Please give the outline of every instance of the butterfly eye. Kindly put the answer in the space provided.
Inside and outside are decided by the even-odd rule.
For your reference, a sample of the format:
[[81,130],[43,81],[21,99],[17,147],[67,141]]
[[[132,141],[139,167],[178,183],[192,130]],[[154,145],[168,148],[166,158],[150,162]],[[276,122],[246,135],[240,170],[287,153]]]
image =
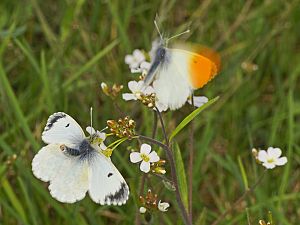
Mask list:
[[70,123],[69,123],[64,127],[69,127]]
[[161,48],[158,48],[156,54],[159,59],[159,60],[163,60],[165,56],[165,50],[162,46]]

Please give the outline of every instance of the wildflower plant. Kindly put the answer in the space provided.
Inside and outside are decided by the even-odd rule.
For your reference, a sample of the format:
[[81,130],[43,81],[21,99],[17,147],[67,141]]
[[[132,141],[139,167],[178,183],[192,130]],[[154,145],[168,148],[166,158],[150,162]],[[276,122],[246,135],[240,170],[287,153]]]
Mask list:
[[[146,51],[137,49],[133,51],[133,55],[125,55],[125,62],[133,74],[140,73],[137,79],[129,81],[127,85],[129,92],[122,93],[122,99],[126,101],[135,101],[136,103],[153,111],[155,120],[154,121],[153,133],[151,137],[138,132],[139,123],[127,116],[116,120],[108,120],[107,123],[110,134],[118,138],[118,139],[106,148],[110,150],[109,158],[114,149],[126,140],[139,140],[139,150],[131,150],[129,157],[129,161],[134,164],[138,164],[141,172],[141,184],[139,196],[140,202],[138,212],[142,215],[146,221],[150,221],[152,215],[158,211],[167,213],[170,207],[170,203],[159,200],[164,197],[154,193],[150,188],[145,195],[144,190],[148,180],[156,176],[161,179],[161,186],[173,191],[175,195],[176,202],[184,222],[187,225],[192,224],[192,220],[191,203],[192,199],[191,188],[189,193],[182,188],[182,183],[186,183],[186,177],[182,169],[184,164],[180,155],[180,150],[175,141],[175,136],[178,134],[200,114],[200,112],[217,101],[218,97],[210,100],[204,96],[189,96],[185,102],[194,107],[194,110],[181,121],[174,130],[168,132],[163,117],[163,113],[169,113],[170,109],[157,98],[154,88],[150,85],[145,84],[144,79],[148,72],[151,64],[145,59],[153,57],[153,52],[146,53]],[[252,152],[258,164],[261,164],[268,169],[283,165],[288,162],[286,157],[281,157],[281,149],[269,147],[267,151],[262,150],[258,151],[254,149]],[[245,194],[235,202],[233,208],[226,211],[216,219],[213,225],[219,224],[227,214],[249,194],[250,194],[261,181],[260,177],[252,186],[248,188]],[[101,86],[104,93],[108,96],[116,96],[123,88],[109,88],[103,82]],[[163,140],[157,140],[155,135],[158,121],[159,122],[164,138]],[[192,171],[192,160],[189,166],[189,170]],[[189,179],[189,186],[193,182]],[[244,169],[240,160],[240,165]],[[193,141],[193,132],[191,137]],[[124,87],[122,85],[117,87]]]

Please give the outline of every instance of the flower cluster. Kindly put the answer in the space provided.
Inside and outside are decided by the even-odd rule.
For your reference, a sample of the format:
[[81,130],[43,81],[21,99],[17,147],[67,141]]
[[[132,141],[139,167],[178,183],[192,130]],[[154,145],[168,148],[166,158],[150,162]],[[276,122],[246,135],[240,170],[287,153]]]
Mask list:
[[158,210],[162,212],[167,212],[170,205],[170,204],[166,202],[162,202],[160,199],[158,202],[158,198],[157,194],[153,194],[151,190],[149,189],[145,197],[141,196],[140,195],[140,199],[139,199],[142,206],[140,207],[139,212],[143,214],[147,212],[147,210]]
[[150,63],[146,61],[146,57],[144,53],[140,50],[139,49],[135,49],[133,52],[133,54],[131,56],[130,54],[125,56],[125,63],[129,65],[129,69],[130,68],[132,73],[139,73],[146,74],[149,69],[151,64]]
[[262,150],[257,151],[256,149],[252,149],[252,153],[258,162],[262,164],[265,168],[270,169],[272,169],[276,167],[277,166],[282,166],[286,164],[287,162],[287,157],[281,157],[282,153],[281,149],[280,148],[276,148],[270,147],[266,150],[268,151]]
[[135,135],[135,121],[129,117],[127,115],[125,118],[121,118],[116,121],[117,120],[108,120],[107,123],[108,127],[109,127],[111,132],[116,136],[120,138],[122,138],[126,137],[130,139]]

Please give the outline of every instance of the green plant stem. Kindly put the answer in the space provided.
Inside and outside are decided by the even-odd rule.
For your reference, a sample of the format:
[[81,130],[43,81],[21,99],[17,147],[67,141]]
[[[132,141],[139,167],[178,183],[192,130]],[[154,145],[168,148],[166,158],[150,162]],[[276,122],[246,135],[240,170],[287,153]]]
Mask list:
[[[189,178],[188,183],[188,188],[189,186],[188,193],[188,204],[189,218],[192,223],[192,206],[193,192],[193,170],[194,152],[194,120],[192,120],[190,125],[189,134],[189,157],[188,174]],[[191,100],[192,102],[192,111],[195,110],[193,95],[192,96]]]
[[[171,174],[172,180],[174,184],[176,190],[175,191],[176,199],[185,224],[186,225],[192,225],[191,220],[190,222],[188,214],[184,206],[179,190],[178,180],[177,176],[175,163],[173,155],[169,145],[169,140],[166,132],[165,127],[162,116],[158,109],[156,107],[156,111],[161,124],[165,140],[166,144],[162,144],[162,143],[155,140],[151,138],[147,138],[147,140],[152,142],[152,143],[160,146],[164,149],[168,160],[170,164]],[[142,138],[141,135],[140,138]],[[145,136],[144,139],[145,141]]]
[[[145,181],[147,177],[147,175],[148,174],[144,173],[141,178],[140,187],[139,197],[140,196],[142,196],[144,191]],[[156,135],[157,127],[157,115],[155,111],[153,114],[154,115],[153,120],[154,120],[153,122],[152,139],[154,139]],[[141,221],[139,215],[139,210],[137,211],[136,220],[136,225],[140,225],[141,223]]]
[[261,175],[251,187],[247,189],[246,190],[243,195],[234,202],[230,208],[229,208],[214,221],[211,225],[216,225],[220,223],[224,218],[238,206],[248,195],[252,193],[262,180],[267,170],[266,168],[263,173]]

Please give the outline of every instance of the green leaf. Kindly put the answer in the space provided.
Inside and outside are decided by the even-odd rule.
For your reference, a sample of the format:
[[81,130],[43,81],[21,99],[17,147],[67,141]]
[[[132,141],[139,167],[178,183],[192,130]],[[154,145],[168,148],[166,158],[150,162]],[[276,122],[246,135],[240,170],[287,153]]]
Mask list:
[[214,97],[216,98],[212,99],[205,104],[195,110],[191,113],[185,118],[182,121],[175,129],[171,134],[170,137],[170,142],[187,124],[189,123],[201,112],[208,107],[214,103],[220,98],[218,97]]
[[186,176],[183,159],[182,158],[180,149],[178,144],[176,142],[174,150],[175,162],[176,170],[178,178],[179,191],[183,202],[185,206],[186,210],[188,207],[188,189],[187,185]]
[[247,176],[245,169],[240,156],[238,156],[238,162],[240,169],[244,185],[246,190],[249,188]]
[[203,209],[196,221],[195,225],[204,225],[206,224],[207,210],[208,209],[204,208]]

